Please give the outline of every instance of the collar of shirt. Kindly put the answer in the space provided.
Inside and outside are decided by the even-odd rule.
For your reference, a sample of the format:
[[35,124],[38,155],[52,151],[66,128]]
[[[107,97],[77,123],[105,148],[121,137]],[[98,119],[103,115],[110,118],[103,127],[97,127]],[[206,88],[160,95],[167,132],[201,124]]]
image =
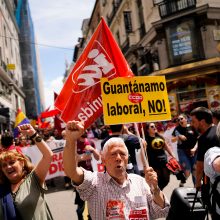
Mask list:
[[114,178],[109,175],[108,172],[105,173],[106,177],[106,182],[110,183],[111,182],[112,182],[119,187],[124,188],[128,186],[130,182],[131,184],[132,180],[130,179],[128,173],[127,175],[126,173],[127,177],[125,181],[122,185],[118,184],[114,179]]

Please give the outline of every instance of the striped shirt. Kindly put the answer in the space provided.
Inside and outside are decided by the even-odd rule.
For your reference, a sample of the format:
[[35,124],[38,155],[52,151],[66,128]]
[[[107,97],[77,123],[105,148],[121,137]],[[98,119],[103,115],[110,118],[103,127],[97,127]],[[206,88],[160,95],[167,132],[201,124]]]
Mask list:
[[144,219],[149,220],[151,216],[153,218],[157,218],[166,217],[168,213],[170,205],[167,199],[165,197],[165,205],[164,209],[159,206],[153,201],[149,186],[146,182],[144,178],[138,175],[134,174],[128,174],[127,179],[123,185],[119,185],[108,173],[102,173],[87,171],[83,169],[84,173],[84,180],[82,184],[76,187],[76,188],[80,195],[81,199],[82,199],[88,202],[88,207],[90,215],[93,220],[118,219],[132,219],[132,213],[135,214],[139,212],[134,210],[141,210],[140,213],[146,213],[147,218],[137,218],[140,219]]

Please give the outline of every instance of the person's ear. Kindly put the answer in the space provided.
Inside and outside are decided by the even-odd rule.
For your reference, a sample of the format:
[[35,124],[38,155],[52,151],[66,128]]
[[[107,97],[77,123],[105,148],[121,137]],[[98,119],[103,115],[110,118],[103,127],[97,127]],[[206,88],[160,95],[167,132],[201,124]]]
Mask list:
[[23,167],[23,169],[25,164],[23,160],[19,160],[22,167]]

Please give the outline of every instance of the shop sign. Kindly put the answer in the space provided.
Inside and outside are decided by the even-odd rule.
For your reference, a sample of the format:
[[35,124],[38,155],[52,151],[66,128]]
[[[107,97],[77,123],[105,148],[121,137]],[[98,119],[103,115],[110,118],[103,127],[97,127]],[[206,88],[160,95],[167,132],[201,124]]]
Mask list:
[[213,34],[214,38],[215,41],[219,41],[220,39],[220,30],[213,30]]
[[15,70],[15,64],[7,64],[7,69],[10,70]]

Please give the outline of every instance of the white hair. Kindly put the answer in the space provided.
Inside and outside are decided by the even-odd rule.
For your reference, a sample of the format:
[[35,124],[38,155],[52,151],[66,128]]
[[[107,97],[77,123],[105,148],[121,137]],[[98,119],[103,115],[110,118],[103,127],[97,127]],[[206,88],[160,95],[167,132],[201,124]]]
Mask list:
[[104,145],[102,152],[102,155],[104,159],[106,155],[106,154],[109,150],[110,147],[119,145],[124,146],[125,149],[128,156],[128,150],[125,144],[123,139],[119,137],[113,137],[109,139],[109,141],[108,139]]

